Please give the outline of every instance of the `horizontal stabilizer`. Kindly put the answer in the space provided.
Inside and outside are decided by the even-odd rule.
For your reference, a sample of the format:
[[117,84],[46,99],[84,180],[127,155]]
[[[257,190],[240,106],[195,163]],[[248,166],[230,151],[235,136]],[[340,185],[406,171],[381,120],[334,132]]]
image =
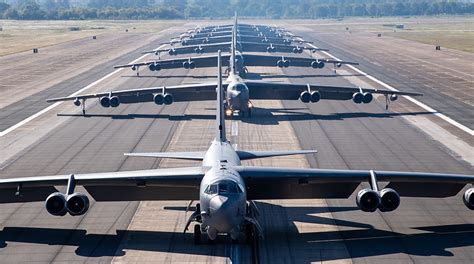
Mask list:
[[307,154],[317,153],[317,151],[315,150],[291,150],[287,151],[236,151],[238,155],[241,160],[246,160],[253,159],[270,157],[294,155]]
[[125,156],[142,157],[164,158],[180,159],[189,160],[203,160],[205,155],[205,152],[150,152],[146,153],[124,153]]

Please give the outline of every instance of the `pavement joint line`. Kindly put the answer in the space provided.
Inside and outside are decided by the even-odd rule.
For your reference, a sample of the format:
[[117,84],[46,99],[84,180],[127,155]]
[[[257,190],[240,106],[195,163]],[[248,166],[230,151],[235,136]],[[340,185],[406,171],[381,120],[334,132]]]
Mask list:
[[[406,99],[422,108],[447,122],[474,137],[474,130],[471,129],[463,125],[451,118],[443,114],[429,106],[417,100],[410,96],[402,96]],[[365,76],[371,80],[393,91],[399,91],[399,90],[368,74],[357,68],[352,65],[346,65],[348,67]],[[331,57],[336,60],[342,60],[326,51],[321,52]],[[307,44],[314,48],[318,48],[318,47],[310,43]]]
[[[36,113],[32,115],[12,126],[8,128],[1,132],[0,133],[0,137],[2,137],[10,133],[20,127],[26,124],[40,116],[53,109],[59,105],[63,103],[64,102],[57,102],[53,104]],[[83,92],[87,90],[101,82],[109,78],[120,71],[123,70],[123,67],[112,72],[93,82],[77,91],[70,95],[69,96],[69,97],[78,95],[78,94]],[[127,64],[133,64],[149,55],[150,54],[144,54],[144,55],[140,57],[129,63]],[[165,46],[165,44],[157,48],[159,49]]]

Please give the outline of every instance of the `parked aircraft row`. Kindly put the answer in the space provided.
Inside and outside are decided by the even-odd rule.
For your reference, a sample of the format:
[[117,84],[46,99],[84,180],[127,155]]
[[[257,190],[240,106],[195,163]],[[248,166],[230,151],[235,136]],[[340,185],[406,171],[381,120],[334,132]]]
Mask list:
[[[298,99],[304,102],[316,102],[321,99],[352,100],[356,103],[369,103],[373,99],[372,94],[382,94],[394,100],[399,95],[421,95],[413,93],[351,87],[320,86],[312,84],[301,84],[279,83],[246,80],[238,75],[237,28],[244,28],[235,18],[233,26],[199,28],[196,32],[217,32],[231,28],[233,33],[230,58],[228,62],[229,67],[227,80],[223,81],[222,67],[225,61],[219,50],[214,58],[217,69],[217,80],[204,84],[134,89],[54,99],[49,101],[73,100],[76,105],[84,105],[85,99],[98,98],[103,107],[115,107],[123,103],[136,103],[152,101],[158,104],[170,104],[175,101],[216,100],[215,137],[207,151],[197,152],[143,153],[127,153],[128,156],[198,160],[202,161],[201,166],[178,168],[80,174],[12,178],[0,180],[0,203],[44,201],[46,209],[51,215],[58,216],[70,215],[77,216],[85,214],[89,207],[89,195],[98,202],[107,201],[180,200],[198,200],[199,202],[183,228],[185,232],[193,222],[195,243],[200,243],[203,232],[210,240],[215,240],[218,235],[227,234],[235,241],[243,237],[256,238],[265,234],[258,220],[259,212],[253,201],[259,199],[332,198],[348,198],[362,182],[368,182],[370,187],[358,191],[355,202],[362,211],[371,212],[378,210],[385,212],[396,210],[400,204],[400,197],[446,197],[455,195],[467,185],[474,183],[474,175],[437,173],[361,170],[336,170],[309,168],[286,168],[243,166],[240,161],[259,158],[301,154],[313,154],[316,150],[286,151],[251,151],[235,150],[226,137],[225,122],[225,113],[236,109],[250,113],[250,99]],[[464,193],[463,200],[468,209],[474,209],[474,187]],[[88,194],[77,192],[76,185],[83,185]],[[246,25],[245,28],[261,31],[265,27]],[[65,193],[58,191],[57,186],[67,186]],[[270,32],[280,30],[269,27]]]

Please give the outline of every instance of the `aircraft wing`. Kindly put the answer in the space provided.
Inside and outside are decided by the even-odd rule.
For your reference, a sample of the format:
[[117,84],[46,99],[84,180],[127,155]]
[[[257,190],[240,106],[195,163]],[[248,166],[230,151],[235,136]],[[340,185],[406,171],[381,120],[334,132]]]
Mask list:
[[153,53],[157,54],[157,53],[174,51],[175,53],[169,55],[191,54],[189,53],[210,53],[215,52],[216,54],[218,50],[226,50],[226,49],[230,50],[231,44],[231,42],[220,42],[222,43],[207,44],[193,45],[178,47],[162,49],[158,49],[146,51],[142,52],[142,54]]
[[[206,67],[215,67],[216,63],[217,55],[208,55],[210,56],[186,57],[178,58],[162,60],[157,60],[138,63],[119,65],[114,66],[114,68],[134,68],[142,66],[148,66],[153,65],[157,70],[166,69],[172,69],[185,68],[184,63],[189,62],[187,63],[193,62],[193,67],[199,68]],[[230,54],[225,54],[221,56],[222,58],[222,66],[228,66],[229,62]]]
[[298,100],[302,92],[310,90],[311,91],[318,91],[322,95],[320,99],[339,100],[348,100],[352,99],[353,94],[362,91],[363,93],[368,92],[375,94],[392,95],[420,96],[423,94],[410,92],[404,92],[380,89],[347,87],[320,85],[285,83],[245,80],[245,82],[249,89],[250,99],[261,99],[266,100],[270,99],[289,100]]
[[[215,98],[217,83],[215,82],[208,82],[210,83],[190,84],[185,84],[172,86],[143,88],[123,90],[111,91],[99,93],[55,98],[48,99],[47,102],[70,101],[86,100],[92,98],[100,98],[105,96],[110,97],[115,96],[119,97],[119,102],[125,104],[147,102],[154,102],[154,94],[163,93],[164,90],[166,93],[171,94],[173,98],[173,102],[213,100]],[[227,87],[227,83],[222,85]]]
[[[128,201],[151,200],[182,200],[199,199],[199,189],[200,183],[207,169],[202,167],[190,167],[186,168],[157,169],[133,171],[113,172],[82,174],[74,174],[75,184],[83,186],[92,197],[97,201]],[[45,201],[50,194],[57,191],[56,186],[66,186],[71,175],[58,175],[56,176],[44,176],[4,179],[0,180],[0,203],[7,203],[41,201]],[[15,195],[18,190],[20,195]]]
[[[245,180],[248,191],[247,196],[249,200],[264,199],[316,198],[348,198],[362,182],[370,182],[371,176],[371,171],[367,170],[342,170],[299,168],[253,167],[241,166],[235,168]],[[380,190],[386,187],[396,190],[400,196],[413,197],[447,197],[456,195],[467,184],[474,182],[474,175],[467,175],[432,173],[388,171],[373,171],[379,183]]]
[[[358,65],[358,63],[354,62],[334,60],[325,58],[309,58],[299,57],[279,56],[267,55],[247,54],[243,54],[244,61],[246,66],[278,66],[278,61],[288,61],[288,66],[304,67],[323,68],[325,63],[332,63],[338,66],[345,64]],[[317,67],[314,63],[318,63]]]

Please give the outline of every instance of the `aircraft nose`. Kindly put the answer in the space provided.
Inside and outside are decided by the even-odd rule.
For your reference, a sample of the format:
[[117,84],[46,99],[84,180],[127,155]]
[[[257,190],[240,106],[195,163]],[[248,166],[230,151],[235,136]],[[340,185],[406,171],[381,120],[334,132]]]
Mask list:
[[225,196],[217,195],[211,199],[209,204],[210,218],[211,224],[214,228],[220,232],[230,232],[235,225],[238,210],[238,206],[232,200]]

